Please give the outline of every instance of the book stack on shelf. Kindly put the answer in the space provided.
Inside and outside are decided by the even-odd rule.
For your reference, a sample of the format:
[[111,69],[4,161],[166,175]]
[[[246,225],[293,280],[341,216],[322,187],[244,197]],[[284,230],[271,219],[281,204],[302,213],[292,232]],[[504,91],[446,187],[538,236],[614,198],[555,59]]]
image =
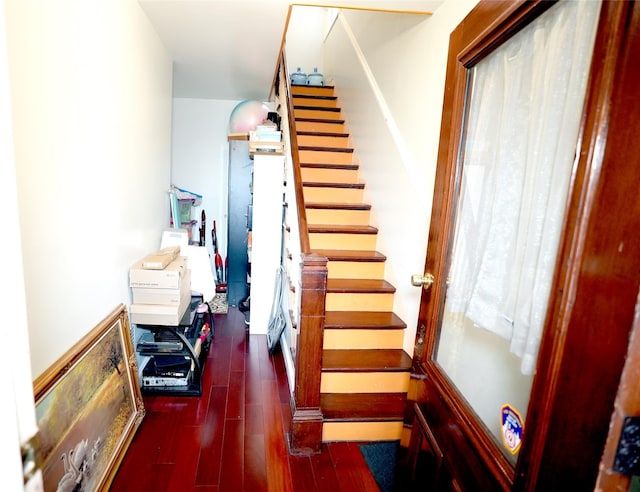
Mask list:
[[258,125],[254,131],[249,132],[249,138],[250,142],[249,151],[251,156],[257,153],[265,153],[282,154],[284,146],[282,140],[282,133],[277,128],[275,124],[270,123],[266,124]]

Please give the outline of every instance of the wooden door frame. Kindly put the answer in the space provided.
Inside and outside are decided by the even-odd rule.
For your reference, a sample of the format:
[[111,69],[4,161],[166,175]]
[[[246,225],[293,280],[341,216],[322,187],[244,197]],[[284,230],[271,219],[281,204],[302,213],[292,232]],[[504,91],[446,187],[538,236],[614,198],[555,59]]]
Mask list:
[[460,473],[461,487],[467,481],[483,484],[486,490],[593,490],[626,351],[640,279],[640,214],[636,189],[640,179],[640,140],[633,135],[638,133],[638,121],[630,107],[640,110],[633,97],[640,85],[640,76],[632,52],[639,49],[640,9],[636,2],[604,2],[599,24],[568,205],[541,348],[527,416],[524,441],[516,468],[505,459],[487,430],[433,358],[444,289],[440,288],[446,279],[447,242],[456,190],[458,150],[464,113],[466,70],[553,4],[545,1],[492,1],[481,1],[451,34],[440,142],[425,272],[432,272],[437,280],[433,289],[423,292],[418,326],[427,326],[423,344],[417,336],[413,381],[415,399],[423,404],[434,436],[439,437],[444,426],[454,429],[452,442],[439,442],[447,462]]

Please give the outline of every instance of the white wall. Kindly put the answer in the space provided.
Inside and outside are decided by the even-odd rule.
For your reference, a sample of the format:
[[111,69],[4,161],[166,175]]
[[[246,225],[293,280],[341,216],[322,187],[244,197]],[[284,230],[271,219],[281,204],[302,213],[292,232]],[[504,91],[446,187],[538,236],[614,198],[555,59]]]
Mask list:
[[102,0],[97,1],[65,0],[54,2],[28,2],[8,0],[5,6],[20,225],[33,376],[38,376],[121,303],[129,304],[128,269],[133,262],[158,246],[161,230],[169,224],[167,191],[170,181],[171,96],[172,62],[137,2]]
[[361,167],[361,175],[374,208],[376,224],[380,229],[378,249],[389,258],[386,277],[397,289],[394,311],[408,324],[403,348],[412,355],[419,307],[420,289],[410,286],[411,274],[423,272],[433,192],[446,69],[446,60],[450,33],[476,4],[478,0],[447,0],[431,17],[362,11],[343,11],[326,41],[324,63],[326,80],[334,79]]
[[286,56],[289,73],[295,72],[299,66],[302,72],[308,74],[313,72],[314,68],[318,68],[318,73],[323,73],[323,58],[322,54],[324,38],[328,29],[327,23],[328,9],[323,7],[303,6],[298,5],[292,7],[286,38]]
[[[205,245],[213,259],[211,231],[215,219],[219,251],[224,260],[227,253],[228,155],[229,147],[227,137],[229,130],[229,118],[234,108],[241,101],[175,98],[173,104],[172,155],[171,177],[172,183],[177,187],[191,191],[203,196],[202,205],[194,209],[194,218],[198,220],[197,230],[200,224],[201,210],[205,209],[206,219]],[[199,240],[199,232],[194,229],[193,238]]]

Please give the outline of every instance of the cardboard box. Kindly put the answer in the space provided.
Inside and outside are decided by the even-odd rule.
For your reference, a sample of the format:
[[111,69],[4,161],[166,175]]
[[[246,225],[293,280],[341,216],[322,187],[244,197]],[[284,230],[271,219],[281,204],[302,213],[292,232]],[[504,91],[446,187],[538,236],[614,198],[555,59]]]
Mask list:
[[134,304],[156,304],[179,305],[183,296],[185,291],[191,291],[191,270],[186,268],[182,277],[182,282],[179,288],[160,288],[138,287],[132,287],[132,299]]
[[142,260],[142,268],[147,269],[161,270],[167,267],[171,262],[177,258],[180,252],[180,246],[171,246],[169,247],[163,248],[156,253],[148,255]]
[[176,289],[180,288],[187,265],[187,257],[180,256],[175,259],[165,268],[161,270],[156,270],[144,269],[141,260],[132,266],[129,273],[130,281],[130,287],[158,288],[169,289]]
[[185,292],[181,300],[180,304],[175,305],[147,304],[131,304],[130,309],[132,323],[140,325],[173,326],[178,326],[190,304],[191,298],[190,290]]

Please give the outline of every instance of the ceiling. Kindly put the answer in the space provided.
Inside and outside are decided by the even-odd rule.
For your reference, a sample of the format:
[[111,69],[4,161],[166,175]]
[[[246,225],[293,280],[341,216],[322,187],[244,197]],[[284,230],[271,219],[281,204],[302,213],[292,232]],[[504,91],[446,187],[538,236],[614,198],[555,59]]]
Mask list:
[[334,6],[424,12],[433,12],[445,0],[357,0],[301,2],[293,3],[288,0],[138,0],[173,59],[174,64],[173,97],[233,100],[257,99],[266,101],[272,80],[290,5]]

